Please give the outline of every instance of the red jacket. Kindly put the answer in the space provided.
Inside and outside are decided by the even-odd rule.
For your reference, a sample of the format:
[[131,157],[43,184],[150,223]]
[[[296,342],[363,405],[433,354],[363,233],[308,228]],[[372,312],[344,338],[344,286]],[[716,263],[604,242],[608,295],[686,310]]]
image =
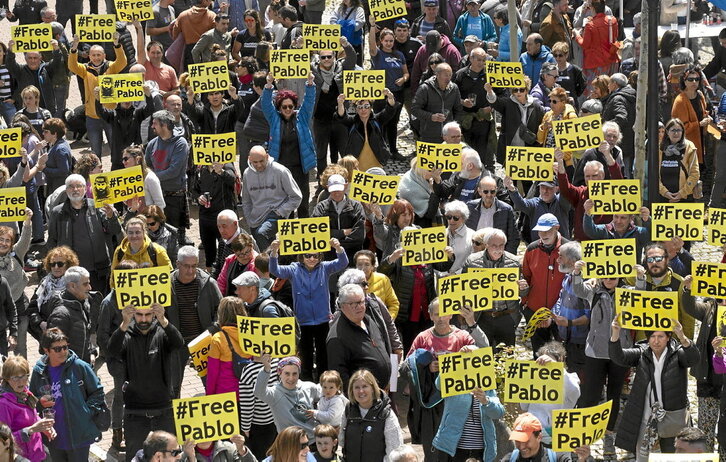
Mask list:
[[[587,186],[575,186],[570,183],[566,173],[560,173],[558,176],[558,183],[560,192],[570,203],[575,211],[574,234],[574,239],[581,242],[591,240],[584,231],[583,227],[584,209],[584,203],[589,197]],[[610,179],[623,179],[620,167],[617,162],[608,167],[610,174]],[[592,217],[595,224],[606,224],[612,221],[612,215],[596,215]]]
[[[595,69],[599,67],[607,66],[618,61],[617,55],[611,56],[610,52],[611,44],[617,41],[618,33],[618,23],[616,18],[612,16],[607,16],[603,13],[599,13],[592,18],[585,26],[583,34],[577,36],[577,42],[583,48],[584,60],[583,69]],[[607,30],[610,28],[612,33]]]
[[541,244],[541,240],[533,241],[527,248],[523,258],[522,269],[523,276],[530,286],[528,294],[522,298],[522,304],[535,312],[542,307],[553,308],[558,299],[564,277],[564,273],[559,272],[557,261],[561,245],[569,241],[560,235],[553,250],[548,253]]

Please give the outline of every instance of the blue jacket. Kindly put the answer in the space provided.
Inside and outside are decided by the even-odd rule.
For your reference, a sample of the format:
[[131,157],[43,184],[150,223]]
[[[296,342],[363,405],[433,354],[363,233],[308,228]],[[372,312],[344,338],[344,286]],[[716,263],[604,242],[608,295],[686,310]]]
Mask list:
[[[65,422],[61,423],[68,429],[71,443],[74,449],[84,447],[102,436],[91,418],[101,410],[104,402],[104,391],[99,379],[93,371],[90,365],[80,359],[73,351],[69,351],[67,359],[63,366],[61,378],[61,391],[65,414]],[[43,355],[34,366],[29,388],[34,395],[40,396],[40,387],[45,384],[50,384],[50,376],[47,370],[47,355]]]
[[[459,17],[456,23],[453,35],[453,40],[456,45],[461,48],[463,47],[463,42],[468,34],[468,25],[470,13],[467,11]],[[489,42],[496,42],[497,36],[493,21],[487,13],[480,12],[478,17],[480,21],[482,34],[480,39]]]
[[269,264],[270,273],[278,277],[291,280],[295,316],[301,326],[329,323],[331,317],[330,308],[330,298],[328,284],[330,276],[346,268],[349,262],[345,252],[341,247],[341,253],[337,254],[336,260],[320,262],[312,271],[307,270],[302,263],[294,262],[289,265],[278,265],[278,257],[271,257]]
[[550,50],[546,45],[542,45],[540,52],[535,58],[526,51],[520,55],[520,61],[523,67],[523,73],[530,78],[532,87],[533,87],[539,82],[541,67],[546,62],[550,62],[554,63],[556,62]]
[[631,224],[623,235],[616,232],[612,223],[602,224],[595,224],[591,215],[585,214],[583,218],[583,229],[586,235],[593,239],[623,239],[634,238],[636,243],[636,261],[640,261],[643,249],[651,242],[650,237],[651,220],[644,222],[645,226],[638,226]]
[[[499,52],[498,56],[496,60],[505,62],[510,61],[511,51],[509,36],[510,27],[509,23],[500,29],[499,40],[498,39],[499,46],[498,50]],[[516,52],[518,55],[521,48],[521,44],[523,40],[521,29],[517,28],[517,45]]]
[[[310,129],[313,110],[315,106],[316,92],[315,84],[310,86],[306,85],[302,104],[296,114],[296,125],[298,133],[299,146],[301,158],[302,170],[307,172],[316,166],[317,162],[315,147]],[[277,162],[280,154],[281,124],[281,116],[276,109],[272,101],[272,89],[264,88],[261,100],[262,109],[270,127],[270,138],[268,146],[268,152]]]
[[569,212],[572,208],[569,202],[562,196],[558,193],[552,202],[547,203],[539,197],[535,197],[526,199],[521,196],[518,190],[513,191],[508,191],[509,196],[515,210],[525,213],[529,217],[530,221],[529,229],[523,231],[530,234],[529,243],[539,239],[538,232],[532,230],[540,216],[546,213],[550,213],[556,216],[560,224],[560,234],[567,239],[570,239]]
[[[473,396],[469,393],[451,396],[444,399],[444,409],[438,431],[432,442],[433,447],[454,457],[460,439],[462,435],[467,416],[471,409]],[[497,445],[496,430],[492,419],[501,418],[504,414],[504,409],[494,390],[485,391],[489,403],[485,406],[479,405],[482,427],[484,434],[484,452],[482,456],[482,461],[494,461],[497,453]]]

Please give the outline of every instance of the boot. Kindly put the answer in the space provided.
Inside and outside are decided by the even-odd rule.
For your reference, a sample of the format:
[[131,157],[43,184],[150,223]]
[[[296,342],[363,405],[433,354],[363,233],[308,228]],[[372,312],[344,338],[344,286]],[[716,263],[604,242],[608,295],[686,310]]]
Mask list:
[[112,448],[118,451],[123,451],[125,450],[123,430],[122,428],[113,429],[112,442]]

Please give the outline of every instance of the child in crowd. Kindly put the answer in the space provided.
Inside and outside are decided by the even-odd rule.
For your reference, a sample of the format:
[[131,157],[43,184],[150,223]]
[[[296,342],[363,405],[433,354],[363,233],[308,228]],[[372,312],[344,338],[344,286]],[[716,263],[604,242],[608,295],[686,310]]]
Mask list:
[[328,424],[334,427],[336,431],[339,429],[346,405],[349,401],[342,394],[342,380],[338,371],[333,370],[323,371],[320,377],[320,383],[322,390],[323,396],[317,404],[317,410],[307,410],[308,416],[323,424]]
[[317,451],[313,455],[315,458],[316,462],[338,462],[339,460],[336,454],[338,439],[338,430],[332,426],[327,424],[321,424],[316,426],[314,430],[316,447]]

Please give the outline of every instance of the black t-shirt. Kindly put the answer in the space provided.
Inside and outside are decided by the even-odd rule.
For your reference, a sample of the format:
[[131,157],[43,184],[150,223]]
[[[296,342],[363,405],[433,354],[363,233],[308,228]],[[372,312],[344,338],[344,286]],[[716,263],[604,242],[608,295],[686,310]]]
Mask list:
[[409,72],[413,69],[414,60],[419,49],[422,45],[420,41],[410,38],[406,42],[402,43],[397,40],[394,40],[394,49],[402,52],[405,58],[406,62]]
[[[241,48],[239,52],[241,57],[254,56],[257,44],[260,40],[255,35],[251,35],[248,31],[249,30],[245,30],[236,36],[235,41],[241,43]],[[272,41],[272,37],[271,33],[267,30],[263,29],[262,34],[263,38],[262,40],[270,42]]]

